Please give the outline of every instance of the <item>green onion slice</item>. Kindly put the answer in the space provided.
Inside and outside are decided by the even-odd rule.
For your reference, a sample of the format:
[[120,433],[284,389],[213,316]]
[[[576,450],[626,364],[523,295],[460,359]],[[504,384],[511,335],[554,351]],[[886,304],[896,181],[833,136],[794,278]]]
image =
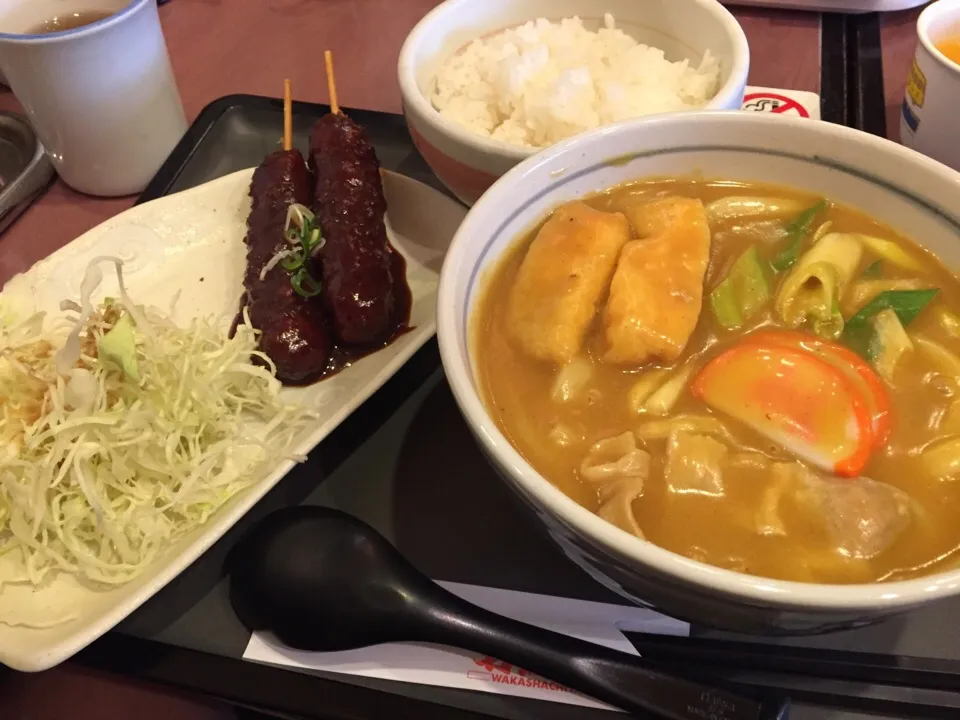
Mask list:
[[305,263],[305,257],[302,250],[293,250],[290,254],[281,261],[282,267],[288,271],[294,271],[299,269]]
[[311,276],[306,267],[300,267],[291,277],[291,284],[296,293],[301,296],[307,298],[314,297],[322,292],[322,287],[319,281],[318,281]]

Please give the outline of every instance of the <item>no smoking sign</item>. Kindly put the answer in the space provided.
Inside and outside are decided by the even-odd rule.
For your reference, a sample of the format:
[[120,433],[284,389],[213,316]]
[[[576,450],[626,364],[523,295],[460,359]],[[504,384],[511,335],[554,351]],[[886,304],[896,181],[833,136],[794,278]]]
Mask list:
[[815,93],[777,89],[748,87],[745,93],[742,109],[755,112],[764,112],[789,116],[820,119],[820,98]]

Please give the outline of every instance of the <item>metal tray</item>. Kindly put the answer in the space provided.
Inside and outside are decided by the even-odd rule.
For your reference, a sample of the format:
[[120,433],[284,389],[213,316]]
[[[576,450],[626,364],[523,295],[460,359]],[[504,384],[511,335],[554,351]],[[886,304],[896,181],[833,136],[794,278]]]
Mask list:
[[55,173],[54,168],[43,147],[25,117],[14,113],[0,112],[0,234],[47,188]]

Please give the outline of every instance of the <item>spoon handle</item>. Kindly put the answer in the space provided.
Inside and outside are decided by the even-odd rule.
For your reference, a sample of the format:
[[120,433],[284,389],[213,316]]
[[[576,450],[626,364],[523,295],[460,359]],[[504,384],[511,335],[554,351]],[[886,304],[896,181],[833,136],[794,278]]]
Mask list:
[[788,701],[764,701],[739,695],[662,672],[644,659],[494,614],[443,590],[445,597],[435,605],[420,608],[426,636],[419,639],[478,652],[512,664],[612,705],[631,712],[653,712],[673,720],[786,720],[788,711]]

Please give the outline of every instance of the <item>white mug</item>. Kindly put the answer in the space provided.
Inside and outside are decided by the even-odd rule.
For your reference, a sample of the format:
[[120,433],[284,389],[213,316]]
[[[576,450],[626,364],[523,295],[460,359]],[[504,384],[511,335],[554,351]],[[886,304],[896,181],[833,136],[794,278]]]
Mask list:
[[960,36],[960,0],[937,0],[921,13],[917,23],[918,43],[901,110],[901,143],[960,171],[960,65],[951,61],[936,48],[937,43]]
[[[186,130],[186,120],[171,68],[155,0],[0,0],[0,69],[23,107],[62,179],[77,191],[97,196],[119,196],[142,192]],[[71,29],[44,34],[31,34],[52,18],[89,12],[110,13],[106,18]]]

